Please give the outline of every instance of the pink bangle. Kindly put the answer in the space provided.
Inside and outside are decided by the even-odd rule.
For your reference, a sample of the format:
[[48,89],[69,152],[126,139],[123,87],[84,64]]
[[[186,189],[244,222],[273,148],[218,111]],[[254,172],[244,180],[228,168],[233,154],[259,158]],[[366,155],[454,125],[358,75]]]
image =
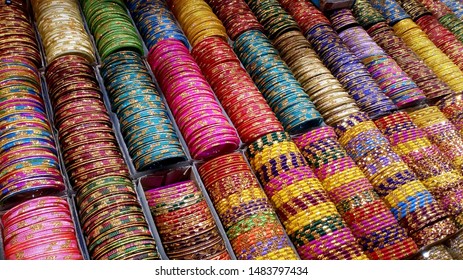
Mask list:
[[348,243],[347,241],[351,239],[355,240],[352,235],[349,229],[345,227],[329,234],[322,236],[318,239],[313,240],[306,244],[298,248],[297,251],[303,254],[306,252],[313,255],[313,254],[326,257],[324,258],[329,258],[327,251],[335,249],[332,244],[335,243],[339,243],[339,245]]
[[19,216],[15,219],[13,219],[6,224],[4,224],[4,236],[11,231],[16,231],[31,224],[40,222],[48,220],[52,220],[69,218],[71,215],[69,211],[62,210],[64,208],[54,207],[49,207],[51,208],[41,209],[37,211],[34,211],[33,215],[23,217],[24,215]]
[[187,143],[190,145],[194,148],[194,147],[198,147],[203,146],[208,143],[220,142],[221,137],[230,136],[235,136],[239,144],[239,139],[236,134],[233,128],[229,126],[224,126],[221,124],[217,124],[215,125],[205,126],[201,129],[197,131],[194,131],[194,134],[185,133],[185,138],[192,139]]
[[4,225],[9,223],[10,219],[27,212],[30,212],[41,208],[53,206],[64,206],[68,209],[67,201],[61,198],[55,197],[42,197],[38,198],[35,198],[14,207],[5,213],[2,217],[2,222]]
[[303,143],[305,147],[306,146],[323,139],[330,138],[337,139],[337,137],[333,128],[329,127],[322,127],[315,129],[295,138],[294,140],[299,147],[299,143]]
[[40,231],[40,233],[36,235],[31,234],[33,233],[27,232],[20,233],[11,238],[6,244],[4,248],[6,252],[7,251],[9,250],[20,243],[32,243],[36,241],[40,241],[42,239],[46,239],[49,237],[55,236],[57,233],[62,234],[75,234],[74,228],[66,227],[61,227],[63,228],[55,229],[47,229],[43,231]]
[[39,255],[31,258],[28,260],[83,260],[83,258],[80,252],[69,252],[66,251],[62,252],[53,252],[46,254]]
[[182,109],[175,114],[179,121],[186,123],[190,120],[206,120],[213,117],[220,117],[226,121],[226,119],[223,114],[221,108],[212,103],[200,103],[196,104],[193,104],[188,107]]
[[[193,81],[189,82],[183,82],[173,85],[171,89],[165,90],[166,98],[169,104],[174,104],[181,103],[181,101],[190,100],[194,100],[196,96],[206,96],[211,98],[215,100],[215,97],[209,86],[204,84],[200,82]],[[196,86],[192,87],[192,84],[196,84]]]
[[161,41],[153,47],[150,51],[148,55],[148,61],[150,65],[154,72],[162,63],[162,59],[163,55],[170,53],[174,51],[182,50],[187,52],[188,54],[188,49],[180,42],[174,39],[167,39]]
[[68,252],[77,253],[81,251],[77,243],[69,238],[72,236],[64,236],[64,235],[59,238],[52,240],[46,240],[37,244],[33,244],[23,249],[16,251],[10,252],[12,251],[5,251],[5,255],[6,259],[11,260],[22,260],[20,259],[26,260],[30,258],[36,257],[38,255],[45,253],[49,253],[55,251],[64,251]]
[[184,91],[177,93],[171,95],[167,100],[169,104],[173,111],[177,110],[177,108],[184,106],[186,102],[189,103],[195,103],[198,98],[202,98],[210,101],[206,101],[209,103],[212,101],[216,102],[213,92],[209,91],[211,90],[207,88],[196,88],[198,89],[190,90],[188,89]]
[[183,69],[179,69],[178,73],[168,73],[167,76],[161,76],[161,87],[163,91],[171,93],[176,92],[176,88],[179,86],[187,86],[188,90],[193,90],[202,86],[203,86],[211,90],[209,85],[206,83],[204,78],[201,73],[192,68],[187,68]]
[[8,243],[10,239],[14,237],[15,235],[20,234],[27,232],[33,234],[37,232],[37,228],[43,229],[45,228],[58,229],[64,227],[74,227],[72,220],[46,220],[48,221],[32,224],[30,225],[20,229],[17,231],[13,232],[5,230],[4,239],[4,243]]
[[206,159],[215,156],[226,154],[237,150],[239,146],[234,138],[230,140],[223,140],[223,141],[219,143],[211,144],[205,147],[200,147],[198,150],[194,149],[193,153],[197,159]]
[[[211,117],[203,120],[197,120],[187,126],[185,133],[184,132],[185,140],[193,145],[197,144],[201,145],[201,143],[196,141],[201,138],[204,133],[202,131],[208,130],[208,131],[212,130],[216,130],[216,135],[231,134],[225,125],[227,120],[222,116],[215,117]],[[210,137],[215,137],[214,135]]]

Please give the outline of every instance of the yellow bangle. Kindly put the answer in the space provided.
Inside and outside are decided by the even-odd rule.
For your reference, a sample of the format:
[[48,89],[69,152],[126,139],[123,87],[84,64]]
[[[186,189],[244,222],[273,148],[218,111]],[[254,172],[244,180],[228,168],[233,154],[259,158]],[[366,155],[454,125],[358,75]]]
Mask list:
[[431,190],[436,187],[440,186],[444,184],[451,184],[456,183],[462,180],[463,180],[463,178],[456,170],[452,170],[452,171],[441,174],[440,175],[431,177],[425,180],[422,180],[422,182],[426,187],[427,189]]
[[363,172],[358,168],[350,168],[338,173],[328,177],[324,180],[323,179],[322,184],[328,193],[329,192],[330,192],[337,188],[359,179],[365,178],[365,176]]
[[361,255],[356,257],[351,260],[369,260],[369,258],[364,254]]
[[315,178],[308,178],[301,181],[296,182],[290,185],[285,187],[274,194],[271,198],[272,201],[284,201],[284,198],[288,198],[289,201],[291,196],[292,197],[296,197],[303,193],[309,193],[315,190],[324,191],[322,184]]
[[432,143],[426,138],[419,138],[421,139],[417,139],[398,144],[392,147],[395,152],[400,155],[407,155],[412,152],[425,148],[431,147]]
[[368,178],[374,187],[379,185],[386,179],[397,173],[405,171],[409,169],[405,162],[399,161],[401,162],[396,162],[389,165],[387,168],[376,174],[372,177]]
[[261,152],[257,153],[255,157],[251,160],[251,164],[256,167],[256,169],[260,168],[263,164],[267,163],[269,160],[279,156],[280,155],[292,152],[296,153],[300,152],[297,146],[294,142],[290,141],[285,141],[287,142],[280,142],[275,144],[271,146],[265,146],[263,150]]
[[305,226],[321,219],[328,216],[335,215],[339,215],[335,206],[332,202],[325,203],[310,207],[304,211],[297,214],[295,216],[289,217],[289,219],[283,222],[288,234],[290,235],[299,229]]

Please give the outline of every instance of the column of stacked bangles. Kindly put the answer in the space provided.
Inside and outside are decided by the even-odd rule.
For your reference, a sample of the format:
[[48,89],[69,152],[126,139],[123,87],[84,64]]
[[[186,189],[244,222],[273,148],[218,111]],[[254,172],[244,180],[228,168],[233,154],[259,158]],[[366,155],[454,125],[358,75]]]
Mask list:
[[429,10],[417,0],[405,1],[400,0],[396,2],[409,14],[411,18],[426,34],[430,40],[458,66],[462,70],[462,58],[458,56],[458,54],[463,46],[461,42],[455,37],[453,33],[440,24],[437,18],[433,16]]
[[[234,151],[239,147],[240,140],[234,128],[230,123],[217,101],[213,92],[202,74],[200,69],[189,52],[189,46],[188,42],[177,25],[174,18],[163,1],[128,1],[128,7],[134,17],[144,39],[150,47],[148,58],[150,65],[171,109],[176,122],[186,142],[193,159],[204,159]],[[148,31],[148,24],[153,24],[154,28]],[[162,26],[159,21],[167,22]],[[189,41],[193,44],[197,41]]]
[[39,69],[42,65],[41,56],[32,23],[24,1],[15,1],[12,5],[0,4],[0,28],[3,32],[0,36],[0,100],[1,116],[0,125],[1,129],[0,208],[7,211],[1,215],[2,238],[5,258],[10,260],[59,259],[82,259],[83,257],[77,238],[73,220],[67,200],[60,197],[65,189],[64,180],[61,172],[54,138],[43,100]]
[[349,226],[370,259],[400,259],[408,256],[416,251],[417,247],[411,238],[407,236],[405,229],[401,227],[387,206],[381,199],[361,170],[349,156],[338,141],[334,129],[330,127],[320,127],[295,138],[296,143],[319,179],[327,191],[331,199],[336,205],[337,209]]
[[190,180],[181,182],[152,189],[145,192],[148,203],[158,229],[164,248],[169,259],[198,260],[229,260],[230,256],[227,250],[208,206],[201,191],[195,181]]
[[[159,258],[155,243],[137,198],[130,175],[114,134],[111,121],[106,109],[92,63],[97,61],[90,37],[87,33],[78,2],[74,1],[51,1],[31,1],[41,38],[50,38],[51,42],[59,41],[59,47],[44,43],[47,60],[45,77],[54,114],[54,126],[58,132],[63,160],[73,190],[75,194],[80,221],[91,259],[155,259]],[[110,32],[111,22],[105,17],[100,30],[101,34],[116,33],[111,36],[95,40],[99,50],[104,58],[120,47],[134,49],[142,53],[142,45],[135,32]],[[126,21],[131,18],[120,15],[121,8],[112,5],[106,9],[117,14]],[[87,21],[93,25],[104,16],[99,16],[94,20]],[[92,7],[82,3],[86,11]],[[115,43],[114,37],[121,42]]]
[[242,154],[238,152],[221,156],[202,164],[199,168],[199,172],[207,190],[222,222],[237,258],[241,260],[294,260],[298,258],[291,246],[284,230],[269,200],[256,179]]
[[[142,59],[144,52],[143,44],[139,37],[136,29],[133,25],[129,14],[126,12],[127,8],[122,1],[81,1],[84,14],[94,37],[102,60],[100,68],[111,103],[112,110],[118,117],[120,130],[136,170],[141,171],[175,163],[186,160],[187,156],[181,145],[167,110],[160,96]],[[158,133],[157,137],[153,137],[152,133]],[[130,82],[131,87],[127,87]]]
[[427,137],[426,133],[417,126],[413,122],[409,115],[404,112],[399,112],[382,118],[374,122],[388,139],[394,149],[408,165],[426,187],[433,195],[439,203],[444,211],[451,215],[455,216],[456,220],[461,220],[461,215],[463,208],[462,196],[463,192],[461,172],[454,168],[450,160],[445,157],[439,150],[439,147],[432,143]]
[[[132,24],[130,16],[126,11],[126,6],[120,1],[81,1],[84,14],[94,37],[102,61],[100,70],[111,102],[112,111],[118,116],[120,130],[136,170],[141,171],[186,160],[187,156],[181,145],[167,110],[160,96],[142,59],[144,53],[143,44],[139,37],[136,29]],[[152,133],[158,133],[158,137],[152,137]],[[130,91],[126,86],[131,83]]]
[[330,15],[330,19],[334,27],[342,40],[356,56],[365,66],[370,74],[380,87],[383,92],[392,100],[397,107],[401,109],[414,106],[425,101],[426,97],[421,90],[414,82],[400,67],[391,57],[386,54],[384,50],[379,47],[362,27],[360,27],[351,11],[346,9],[342,9],[334,12]]

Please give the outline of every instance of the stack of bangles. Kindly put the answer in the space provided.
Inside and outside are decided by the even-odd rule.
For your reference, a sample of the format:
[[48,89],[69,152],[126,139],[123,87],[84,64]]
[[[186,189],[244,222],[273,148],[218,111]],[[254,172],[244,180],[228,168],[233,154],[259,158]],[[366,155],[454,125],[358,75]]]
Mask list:
[[0,131],[0,210],[4,210],[30,198],[50,194],[60,194],[65,188],[62,174],[61,174],[57,150],[42,96],[40,74],[38,69],[41,63],[39,49],[32,26],[23,7],[18,4],[0,5],[0,28],[2,32],[0,42]]
[[94,37],[100,56],[103,60],[111,54],[123,50],[129,50],[134,51],[141,55],[144,55],[143,45],[134,26],[133,25],[129,15],[127,13],[127,9],[123,1],[119,0],[106,0],[100,1],[84,0],[80,0],[85,17],[91,31]]
[[457,37],[459,41],[463,42],[463,21],[454,14],[450,8],[440,1],[428,0],[419,0],[438,20],[445,28],[449,30]]
[[31,2],[37,25],[43,44],[45,51],[47,63],[50,63],[60,56],[72,54],[76,54],[81,56],[91,63],[96,61],[92,43],[89,36],[86,31],[84,25],[84,19],[82,18],[78,2],[75,0],[32,0]]
[[[226,40],[226,34],[218,33],[211,33],[195,44],[190,54],[192,54],[234,125],[242,141],[248,144],[268,133],[279,131],[284,129],[262,95],[256,87],[252,79],[242,67],[239,60]],[[220,21],[209,8],[204,8],[203,16],[210,19],[210,24],[218,25],[222,25]],[[198,10],[192,11],[188,9],[181,16],[177,16],[182,26],[186,25],[189,13],[200,14]],[[202,0],[196,0],[200,7],[209,6]],[[220,29],[226,29],[223,25]]]
[[353,116],[336,125],[335,130],[341,144],[369,180],[379,195],[386,203],[402,227],[406,229],[419,247],[428,245],[444,238],[456,231],[455,225],[426,188],[416,177],[401,158],[394,152],[387,139],[365,113]]
[[385,115],[397,109],[393,102],[382,92],[365,67],[355,56],[342,41],[330,24],[329,20],[313,4],[308,1],[289,1],[285,0],[280,2],[290,14],[294,17],[316,53],[327,67],[349,93],[363,112],[367,112],[370,117],[375,118]]
[[402,38],[405,43],[430,67],[439,78],[449,85],[452,90],[458,93],[463,91],[463,72],[438,48],[434,44],[427,36],[425,32],[421,30],[419,26],[414,23],[410,18],[399,22],[392,26],[396,35]]
[[369,0],[370,4],[384,16],[384,17],[388,19],[388,21],[391,26],[395,24],[400,21],[407,19],[410,19],[410,15],[394,0]]
[[164,0],[125,0],[127,6],[148,49],[151,50],[156,44],[165,39],[171,38],[181,41],[185,46],[189,47],[189,42],[179,27],[173,14],[169,10]]
[[46,72],[46,77],[51,101],[54,111],[55,126],[58,131],[64,163],[72,185],[76,193],[77,207],[79,211],[81,224],[86,238],[91,259],[158,259],[158,255],[155,242],[150,232],[132,183],[128,169],[118,145],[92,66],[83,58],[79,56],[69,55],[58,58],[49,65]]
[[451,121],[459,133],[461,138],[463,135],[463,93],[457,94],[449,95],[438,100],[435,104],[448,120]]
[[[418,1],[422,4],[438,19],[442,18],[444,16],[451,14],[455,16],[450,8],[443,3],[445,1],[425,0],[420,0]],[[454,18],[458,19],[457,17]]]
[[454,259],[461,260],[463,260],[463,233],[459,233],[448,242],[449,246],[449,251],[452,255]]
[[240,260],[295,260],[299,259],[297,255],[292,248],[289,240],[270,202],[249,167],[245,159],[241,153],[234,153],[218,157],[203,164],[199,168],[199,172],[211,199],[225,229],[236,256]]
[[421,260],[452,260],[454,259],[450,253],[444,245],[436,245],[421,253],[419,257],[416,259]]
[[300,31],[289,31],[276,38],[273,43],[280,53],[282,58],[290,68],[310,98],[314,103],[317,109],[322,115],[326,124],[333,125],[347,116],[360,110],[354,100],[338,81],[324,65],[317,55],[311,48],[310,44]]
[[456,169],[460,172],[463,172],[463,141],[458,131],[455,127],[443,114],[436,106],[431,106],[410,113],[410,117],[415,124],[425,132],[429,140],[438,147],[445,157],[451,161]]
[[347,9],[343,9],[332,13],[330,19],[333,23],[333,27],[337,30],[341,39],[365,66],[370,74],[377,83],[381,89],[395,104],[399,108],[412,107],[427,100],[422,91],[404,71],[399,66],[394,60],[385,53],[383,49],[377,45],[364,29],[358,25],[351,11]]
[[175,184],[164,186],[146,191],[145,195],[157,228],[159,232],[163,246],[169,259],[184,260],[230,260],[230,256],[213,217],[200,189],[194,181],[183,181]]
[[259,30],[264,33],[264,28],[255,17],[251,10],[249,8],[244,0],[227,0],[227,4],[223,4],[222,0],[205,0],[212,8],[214,12],[221,21],[225,27],[228,35],[231,40],[235,41],[237,37],[247,30]]
[[6,212],[1,218],[1,225],[3,228],[3,238],[5,255],[5,259],[10,260],[79,260],[83,259],[76,235],[74,222],[73,222],[67,201],[63,198],[46,196],[44,197],[36,198],[20,204]]
[[26,6],[26,0],[19,0],[8,5],[1,3],[0,6],[0,28],[2,28],[2,43],[0,43],[0,51],[2,56],[15,55],[28,58],[35,66],[40,67],[42,66],[42,60],[33,25],[29,17]]
[[264,34],[258,30],[250,30],[241,34],[234,43],[234,49],[245,68],[250,75],[283,126],[288,133],[298,133],[309,129],[322,123],[323,119],[300,84],[293,75],[288,67],[279,56],[278,52]]
[[210,37],[197,44],[192,50],[192,54],[221,103],[227,114],[236,128],[239,135],[244,144],[249,144],[267,134],[283,130],[282,126],[247,72],[241,66],[240,61],[226,41],[219,37]]
[[430,40],[440,49],[463,71],[463,57],[460,55],[463,50],[463,43],[456,38],[455,35],[443,26],[441,24],[434,16],[430,15],[426,15],[415,21],[420,27],[427,35]]
[[451,31],[460,42],[463,42],[463,20],[458,18],[454,13],[450,13],[438,18],[440,23],[446,28]]
[[226,30],[221,21],[216,17],[211,8],[204,0],[168,0],[167,2],[172,12],[178,21],[193,48],[199,43],[205,39],[211,37],[218,37],[227,40],[227,35]]
[[463,3],[459,2],[461,1],[447,0],[439,0],[443,3],[449,8],[453,11],[453,12],[459,19],[463,20]]
[[[434,71],[437,76],[451,87],[451,89],[458,93],[463,91],[463,72],[452,61],[449,57],[448,57],[438,48],[434,44],[427,36],[425,32],[407,16],[403,17],[398,15],[403,13],[407,14],[403,8],[394,0],[382,1],[384,0],[372,0],[370,2],[375,9],[379,10],[393,28],[396,35],[402,38],[407,45],[409,47]],[[394,8],[390,10],[389,6]]]
[[268,34],[269,39],[273,40],[277,38],[287,32],[292,31],[298,31],[299,29],[298,25],[295,21],[283,8],[279,3],[278,0],[241,0],[246,2],[256,17],[263,26],[267,36]]
[[209,85],[201,72],[201,70],[189,52],[188,48],[180,41],[173,39],[167,39],[158,43],[149,53],[148,61],[160,85],[179,128],[187,144],[193,159],[206,159],[235,151],[240,146],[240,140],[234,128],[229,122]]
[[133,161],[136,170],[143,170],[171,164],[186,160],[186,156],[161,96],[158,92],[148,70],[139,54],[131,51],[122,51],[110,55],[103,61],[100,70],[103,77],[113,110],[118,116],[121,132]]
[[345,224],[334,203],[331,202],[327,194],[299,151],[296,145],[287,133],[280,132],[267,135],[248,146],[246,153],[251,166],[262,184],[265,192],[272,202],[281,221],[301,258],[306,260],[319,259],[329,260],[340,259],[368,259],[358,244],[350,229]]
[[436,145],[432,144],[426,136],[426,133],[416,126],[406,112],[399,112],[392,115],[384,117],[374,122],[381,131],[388,139],[394,151],[402,158],[439,203],[442,209],[448,214],[454,216],[458,216],[462,214],[463,210],[463,176],[456,170],[448,159],[446,159]]
[[432,102],[441,97],[455,94],[446,83],[439,79],[433,71],[425,64],[421,58],[410,49],[400,37],[396,36],[384,17],[378,11],[373,8],[367,0],[357,0],[354,5],[353,12],[357,20],[368,33],[375,42],[391,57],[395,60],[400,67],[416,84],[423,92],[427,99]]
[[429,15],[433,15],[432,14],[419,0],[393,0],[395,1],[401,6],[410,17],[415,22],[422,17]]
[[415,243],[398,223],[387,206],[381,199],[360,169],[348,155],[338,142],[334,129],[330,127],[320,127],[295,138],[296,143],[319,179],[330,198],[336,205],[339,212],[370,259],[403,259],[415,253],[418,249]]

